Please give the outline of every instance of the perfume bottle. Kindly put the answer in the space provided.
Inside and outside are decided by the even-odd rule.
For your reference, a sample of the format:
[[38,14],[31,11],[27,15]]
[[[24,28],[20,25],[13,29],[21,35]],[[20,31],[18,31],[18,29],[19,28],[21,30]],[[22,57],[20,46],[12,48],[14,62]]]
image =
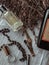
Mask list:
[[43,49],[49,50],[49,8],[48,8],[45,13],[42,24],[41,23],[41,27],[38,39],[37,43],[38,47],[42,48]]
[[4,20],[5,18],[7,22],[6,23],[11,27],[13,31],[17,31],[21,29],[23,25],[22,21],[17,17],[16,17],[12,11],[8,10],[5,6],[1,5],[0,8],[1,13],[2,11],[2,17]]

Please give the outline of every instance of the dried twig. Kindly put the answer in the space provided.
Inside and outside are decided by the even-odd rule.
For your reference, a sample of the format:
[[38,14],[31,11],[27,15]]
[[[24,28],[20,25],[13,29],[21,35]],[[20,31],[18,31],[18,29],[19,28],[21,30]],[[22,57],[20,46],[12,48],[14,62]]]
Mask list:
[[25,28],[24,27],[24,31],[26,35],[27,39],[28,40],[24,40],[25,43],[30,51],[33,57],[34,55],[35,57],[35,54],[32,47],[32,40],[29,35]]

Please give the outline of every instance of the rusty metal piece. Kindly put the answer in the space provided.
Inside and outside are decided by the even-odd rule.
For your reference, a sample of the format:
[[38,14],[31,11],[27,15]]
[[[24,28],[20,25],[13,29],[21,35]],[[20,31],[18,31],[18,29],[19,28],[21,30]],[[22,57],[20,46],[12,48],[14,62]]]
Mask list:
[[6,56],[10,55],[10,52],[8,46],[4,45],[3,44],[3,48],[2,48],[6,55]]

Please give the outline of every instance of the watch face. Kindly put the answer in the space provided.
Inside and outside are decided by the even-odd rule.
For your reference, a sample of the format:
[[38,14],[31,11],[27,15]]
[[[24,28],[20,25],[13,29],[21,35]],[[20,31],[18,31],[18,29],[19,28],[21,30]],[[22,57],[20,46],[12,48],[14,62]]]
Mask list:
[[49,43],[49,19],[47,19],[45,28],[44,29],[43,35],[42,38],[43,41],[48,41]]

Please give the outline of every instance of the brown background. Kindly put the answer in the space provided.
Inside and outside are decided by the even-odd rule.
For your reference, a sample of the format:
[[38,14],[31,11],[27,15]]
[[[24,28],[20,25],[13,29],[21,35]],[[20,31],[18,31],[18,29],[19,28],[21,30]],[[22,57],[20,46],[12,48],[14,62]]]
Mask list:
[[17,16],[22,20],[25,26],[30,28],[32,30],[33,29],[33,25],[36,25],[38,20],[42,21],[45,9],[48,7],[49,7],[49,0],[0,0],[0,4],[3,4],[8,8],[13,11],[16,15]]

